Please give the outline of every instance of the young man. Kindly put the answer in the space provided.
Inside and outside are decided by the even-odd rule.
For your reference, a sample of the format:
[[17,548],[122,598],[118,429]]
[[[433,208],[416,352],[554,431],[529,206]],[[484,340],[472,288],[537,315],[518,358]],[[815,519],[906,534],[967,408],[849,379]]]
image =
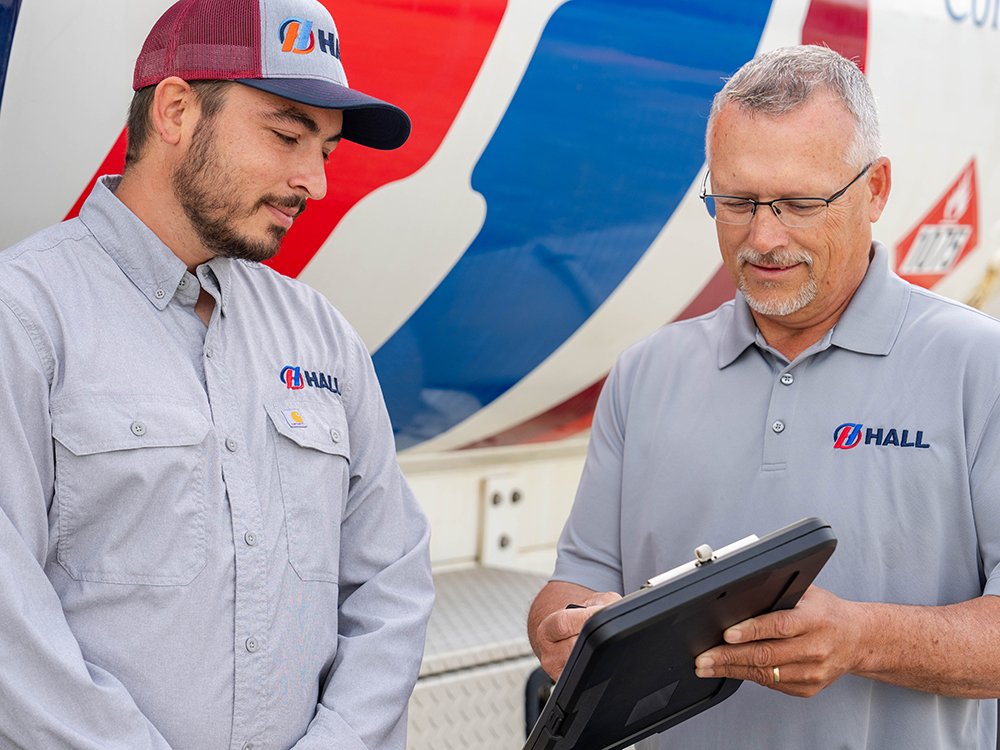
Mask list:
[[416,678],[432,601],[427,522],[396,465],[392,432],[367,350],[345,320],[317,293],[258,264],[273,255],[298,214],[327,191],[325,164],[341,138],[382,149],[399,147],[408,137],[410,122],[400,109],[347,88],[333,18],[314,0],[181,0],[157,22],[137,59],[125,175],[101,178],[77,218],[43,232],[0,254],[0,417],[2,421],[0,507],[0,745],[37,748],[394,748],[404,748],[407,701]]
[[[824,517],[840,538],[837,551],[795,610],[763,616],[727,630],[726,644],[697,656],[696,674],[752,680],[767,688],[745,687],[726,702],[644,743],[649,747],[772,748],[995,748],[996,704],[1000,690],[1000,442],[1000,324],[984,315],[905,283],[889,271],[886,247],[872,240],[871,227],[886,205],[891,183],[890,163],[881,155],[875,101],[858,67],[825,48],[799,46],[766,54],[746,64],[716,97],[708,125],[705,203],[716,222],[723,261],[740,292],[734,301],[703,317],[669,326],[622,354],[601,395],[580,490],[560,543],[556,573],[533,605],[528,630],[544,667],[553,675],[561,671],[581,626],[596,607],[640,587],[645,580],[688,560],[697,543],[727,544],[748,534],[769,532],[808,516]],[[585,603],[589,608],[564,610],[568,603]]]

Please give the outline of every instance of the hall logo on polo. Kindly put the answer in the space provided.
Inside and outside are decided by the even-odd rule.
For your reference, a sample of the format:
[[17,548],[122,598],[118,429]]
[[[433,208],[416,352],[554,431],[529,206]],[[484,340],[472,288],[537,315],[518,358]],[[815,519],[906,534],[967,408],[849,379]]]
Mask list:
[[873,445],[885,447],[892,446],[903,448],[929,448],[930,444],[924,442],[924,434],[922,430],[916,430],[914,435],[909,429],[885,428],[881,427],[873,428],[866,428],[860,423],[845,423],[834,429],[834,449],[848,450],[856,447],[861,444],[863,439],[865,445]]

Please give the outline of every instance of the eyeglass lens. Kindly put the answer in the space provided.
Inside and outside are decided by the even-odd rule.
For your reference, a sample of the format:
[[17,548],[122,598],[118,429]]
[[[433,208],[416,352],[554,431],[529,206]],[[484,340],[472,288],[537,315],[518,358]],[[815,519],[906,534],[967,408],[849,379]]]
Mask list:
[[[778,218],[786,225],[792,227],[801,227],[814,226],[824,222],[827,215],[828,205],[826,201],[818,199],[790,199],[774,201],[769,206]],[[726,197],[718,197],[707,195],[705,201],[709,214],[717,221],[728,224],[743,225],[749,223],[755,211],[754,205],[752,201]]]

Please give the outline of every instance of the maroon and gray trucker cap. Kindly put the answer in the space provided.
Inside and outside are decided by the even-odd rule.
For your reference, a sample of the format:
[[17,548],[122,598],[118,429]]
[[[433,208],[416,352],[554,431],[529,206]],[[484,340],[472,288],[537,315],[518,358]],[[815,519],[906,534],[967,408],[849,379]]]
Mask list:
[[398,107],[349,88],[340,57],[340,43],[335,24],[328,10],[318,0],[181,0],[168,9],[151,30],[136,61],[133,85],[135,91],[174,75],[187,80],[232,80],[309,106],[344,110],[343,138],[363,145],[382,150],[399,148],[407,139],[411,128],[409,117]]

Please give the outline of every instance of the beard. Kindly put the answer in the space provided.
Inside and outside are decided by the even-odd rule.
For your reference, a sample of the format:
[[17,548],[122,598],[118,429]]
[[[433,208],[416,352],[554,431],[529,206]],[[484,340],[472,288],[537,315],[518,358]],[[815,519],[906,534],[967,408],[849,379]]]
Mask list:
[[[770,316],[786,316],[799,311],[811,302],[818,294],[818,285],[813,270],[813,259],[808,253],[772,251],[764,255],[748,248],[742,248],[737,255],[738,266],[740,270],[738,288],[745,298],[750,308],[759,314]],[[781,282],[759,282],[752,290],[741,270],[748,262],[754,265],[786,267],[800,263],[805,264],[809,277],[798,289],[794,296],[790,296],[768,293],[773,291],[780,293],[782,286]]]
[[202,243],[216,257],[226,257],[260,263],[276,255],[287,230],[283,226],[269,225],[265,238],[256,239],[248,236],[239,230],[240,223],[253,217],[265,204],[297,209],[295,218],[305,210],[306,201],[303,197],[266,194],[247,207],[245,197],[240,192],[240,181],[232,170],[226,168],[217,151],[214,127],[211,120],[202,120],[195,129],[190,150],[172,173],[172,186],[178,201]]

